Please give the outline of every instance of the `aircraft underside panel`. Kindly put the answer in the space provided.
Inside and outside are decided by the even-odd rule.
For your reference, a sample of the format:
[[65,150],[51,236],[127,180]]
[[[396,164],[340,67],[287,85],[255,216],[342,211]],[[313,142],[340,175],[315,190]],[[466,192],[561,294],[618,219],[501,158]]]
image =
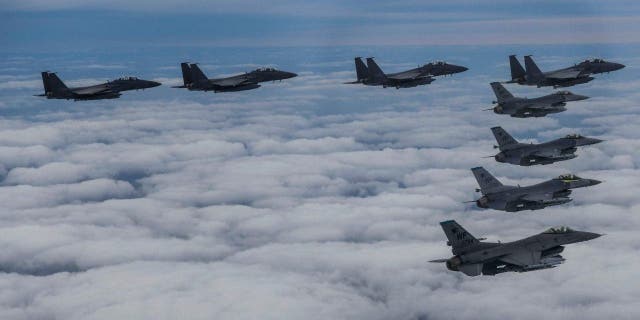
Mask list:
[[483,264],[479,263],[475,264],[464,264],[458,267],[460,271],[469,276],[477,276],[482,274],[483,266]]

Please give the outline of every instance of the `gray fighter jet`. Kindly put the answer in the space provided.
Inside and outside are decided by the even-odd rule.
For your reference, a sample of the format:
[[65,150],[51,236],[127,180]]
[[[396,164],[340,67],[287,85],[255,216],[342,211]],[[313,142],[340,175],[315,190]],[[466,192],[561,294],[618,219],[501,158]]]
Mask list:
[[185,62],[181,64],[183,82],[183,86],[174,86],[174,88],[186,88],[191,91],[203,91],[226,92],[244,91],[258,88],[262,85],[258,84],[264,82],[288,79],[298,76],[297,74],[279,70],[272,68],[260,68],[247,73],[224,78],[212,79],[208,79],[198,66],[194,63],[190,64]]
[[468,276],[489,275],[494,275],[506,272],[526,272],[544,269],[554,268],[566,260],[559,254],[565,249],[563,245],[586,241],[600,237],[600,234],[582,231],[575,231],[567,227],[559,227],[551,228],[539,234],[515,241],[503,243],[499,242],[483,242],[472,235],[468,232],[454,220],[448,220],[440,223],[448,240],[447,245],[452,247],[452,252],[454,256],[448,259],[439,259],[429,261],[436,263],[445,263],[449,270],[462,272]]
[[568,135],[562,138],[538,144],[532,144],[520,143],[501,127],[493,127],[491,129],[498,145],[493,148],[499,148],[500,152],[494,157],[497,162],[513,164],[523,166],[540,165],[544,165],[575,158],[577,147],[595,144],[602,142],[600,139],[585,137],[575,134]]
[[496,96],[497,100],[493,102],[495,106],[485,110],[492,110],[497,114],[507,114],[513,117],[519,118],[536,117],[543,117],[549,114],[566,111],[566,103],[572,101],[578,101],[588,99],[587,96],[574,94],[568,91],[561,91],[535,98],[515,97],[503,86],[497,82],[492,82],[491,86]]
[[160,83],[152,81],[139,79],[134,77],[124,77],[101,84],[82,87],[76,87],[70,88],[65,85],[55,73],[47,72],[41,72],[45,93],[37,95],[51,99],[72,99],[76,101],[81,100],[94,100],[119,98],[122,91],[145,89],[160,86]]
[[441,61],[429,63],[414,69],[392,74],[385,74],[377,64],[373,58],[366,58],[367,64],[363,62],[361,57],[356,57],[355,61],[357,80],[352,82],[346,82],[349,84],[362,84],[372,86],[395,87],[396,89],[403,88],[410,88],[422,85],[430,84],[431,82],[435,81],[434,76],[445,76],[466,71],[468,68],[461,66],[446,63]]
[[572,189],[593,186],[602,182],[592,179],[584,179],[572,174],[566,174],[550,180],[526,187],[504,185],[482,167],[477,167],[471,169],[480,187],[476,192],[481,192],[483,196],[479,199],[475,201],[478,207],[511,212],[515,212],[525,210],[536,210],[551,206],[563,204],[573,200],[569,197]]
[[524,56],[526,71],[522,66],[514,55],[509,56],[510,62],[512,80],[507,83],[517,83],[523,85],[534,85],[538,87],[548,86],[559,87],[567,87],[588,82],[595,79],[589,75],[615,71],[626,67],[620,63],[608,62],[602,59],[596,59],[586,60],[571,67],[545,72],[541,71],[530,56]]

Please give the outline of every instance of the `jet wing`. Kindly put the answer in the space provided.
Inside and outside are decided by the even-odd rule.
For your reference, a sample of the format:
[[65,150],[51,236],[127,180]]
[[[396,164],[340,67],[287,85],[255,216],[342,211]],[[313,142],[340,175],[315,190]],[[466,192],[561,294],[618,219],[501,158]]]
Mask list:
[[233,78],[228,78],[216,80],[210,82],[214,85],[222,87],[234,87],[247,85],[251,84],[255,84],[255,82],[250,80],[246,77],[231,77]]
[[553,200],[553,192],[548,192],[550,193],[541,193],[527,194],[520,197],[520,200],[525,201],[535,202],[539,202]]
[[86,96],[102,94],[114,92],[107,86],[105,85],[98,85],[96,86],[85,87],[79,88],[75,88],[71,89],[72,92],[77,95],[82,96]]
[[558,107],[553,106],[547,103],[530,103],[528,104],[524,104],[522,110],[540,111],[551,110],[557,109]]
[[547,78],[556,79],[571,79],[579,77],[581,75],[581,71],[579,70],[572,69],[569,69],[565,70],[560,70],[552,72],[545,74],[546,79]]
[[530,153],[529,155],[537,158],[541,158],[550,159],[557,158],[560,154],[559,150],[557,149],[551,149],[549,150],[540,150]]
[[418,78],[424,76],[423,72],[417,69],[413,69],[408,71],[391,74],[388,74],[387,77],[388,79],[399,80],[409,80]]
[[539,264],[541,259],[541,251],[526,249],[528,248],[523,248],[515,252],[502,257],[499,260],[509,264],[520,266],[527,266]]

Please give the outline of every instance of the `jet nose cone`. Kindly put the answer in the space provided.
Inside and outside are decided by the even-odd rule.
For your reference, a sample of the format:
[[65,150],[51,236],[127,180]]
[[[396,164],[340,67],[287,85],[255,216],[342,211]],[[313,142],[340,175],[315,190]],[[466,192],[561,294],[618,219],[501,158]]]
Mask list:
[[603,142],[604,140],[599,139],[595,138],[590,138],[584,137],[582,138],[577,140],[576,146],[582,146],[591,145]]
[[451,73],[459,73],[467,71],[468,69],[467,67],[455,65],[449,65],[449,69]]
[[295,73],[289,72],[285,72],[285,77],[286,79],[293,78],[299,76]]
[[588,183],[588,186],[592,186],[597,185],[603,182],[601,182],[601,181],[593,179],[587,179]]
[[625,68],[625,65],[618,63],[614,63],[612,64],[613,66],[613,70],[611,71],[614,71],[619,70]]
[[602,236],[603,235],[595,233],[589,232],[583,232],[584,241],[592,240],[598,238]]
[[156,87],[161,85],[161,83],[154,81],[148,81],[148,84],[150,88],[152,87]]
[[575,94],[571,94],[568,100],[573,101],[579,101],[589,99],[589,97],[587,96]]

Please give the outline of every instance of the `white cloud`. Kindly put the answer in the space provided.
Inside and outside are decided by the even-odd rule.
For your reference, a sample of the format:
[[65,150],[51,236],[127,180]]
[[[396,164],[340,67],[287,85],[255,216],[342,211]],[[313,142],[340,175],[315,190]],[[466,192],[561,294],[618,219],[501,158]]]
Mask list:
[[[469,319],[482,318],[565,319],[637,318],[640,313],[634,302],[640,298],[640,290],[633,280],[636,274],[640,201],[634,193],[640,181],[636,105],[630,97],[636,88],[622,89],[607,101],[622,106],[610,114],[601,111],[599,99],[588,100],[574,111],[541,119],[514,119],[480,111],[493,98],[484,78],[463,75],[414,90],[389,90],[341,85],[352,74],[308,72],[291,81],[240,94],[218,95],[187,92],[174,100],[140,101],[123,99],[82,105],[51,101],[49,107],[3,118],[0,134],[0,248],[0,313],[7,319],[111,319],[116,318],[271,319],[292,318],[329,319]],[[594,241],[568,246],[563,254],[568,261],[556,269],[473,279],[426,261],[451,256],[438,222],[455,218],[476,236],[485,236],[491,241],[512,241],[560,224],[607,235]],[[606,181],[597,187],[575,190],[573,203],[536,212],[510,214],[476,209],[462,201],[474,200],[476,183],[468,168],[483,164],[505,183],[526,185],[567,172]],[[523,140],[545,141],[575,131],[607,139],[601,144],[581,149],[577,159],[544,167],[520,168],[481,158],[495,153],[490,127],[499,123]],[[323,112],[335,104],[348,110]]]

